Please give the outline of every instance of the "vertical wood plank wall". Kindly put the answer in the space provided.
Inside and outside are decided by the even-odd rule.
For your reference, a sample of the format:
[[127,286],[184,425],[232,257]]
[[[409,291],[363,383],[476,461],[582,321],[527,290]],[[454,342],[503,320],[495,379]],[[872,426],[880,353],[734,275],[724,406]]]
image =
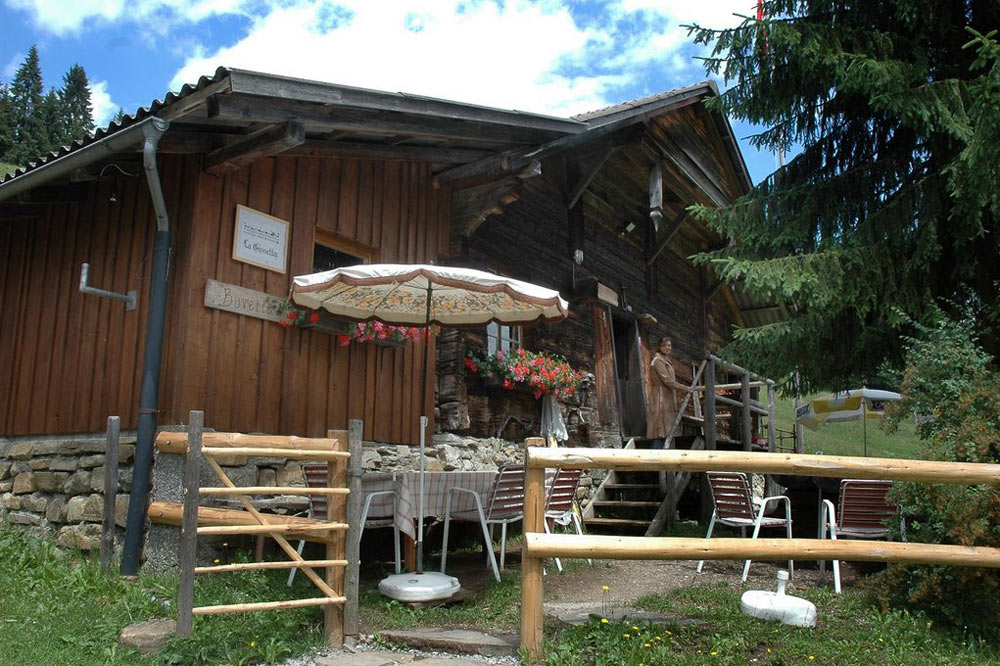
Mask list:
[[[155,221],[145,180],[141,173],[134,177],[117,174],[113,179],[91,185],[85,201],[38,206],[38,218],[0,219],[0,378],[0,435],[101,432],[109,415],[121,416],[123,428],[135,428],[148,306],[148,290]],[[172,218],[178,216],[191,196],[191,179],[183,167],[183,160],[175,159],[164,164],[162,175],[168,212]],[[123,303],[79,292],[80,266],[89,262],[89,285],[118,293],[138,289],[138,308],[127,312]],[[168,328],[166,345],[170,345],[173,336]]]
[[[262,160],[221,178],[199,172],[195,205],[185,244],[188,249],[180,259],[184,283],[176,312],[183,312],[177,360],[172,373],[171,414],[182,415],[193,409],[204,409],[208,426],[223,430],[321,436],[329,429],[345,429],[349,419],[362,419],[366,425],[364,436],[381,442],[417,442],[420,386],[424,346],[411,344],[401,348],[362,344],[342,346],[329,334],[298,328],[284,329],[271,322],[203,307],[205,280],[211,278],[286,298],[292,276],[311,272],[315,228],[370,248],[375,262],[423,262],[436,259],[442,230],[447,231],[447,209],[439,200],[450,197],[450,191],[432,189],[429,165],[413,163],[280,157]],[[236,207],[239,203],[290,221],[290,273],[283,275],[231,259]],[[428,383],[427,414],[433,405],[433,376]]]
[[[192,408],[205,411],[206,426],[221,430],[321,436],[329,429],[345,429],[349,418],[363,419],[368,439],[404,443],[417,441],[423,346],[399,348],[363,344],[341,347],[331,335],[303,329],[284,329],[271,322],[203,307],[205,280],[211,278],[285,298],[293,275],[311,272],[314,228],[371,248],[373,262],[422,262],[435,259],[447,243],[451,191],[432,189],[429,164],[283,157],[265,159],[221,178],[202,173],[199,156],[162,156],[161,176],[174,236],[158,422],[181,423]],[[147,310],[152,245],[155,223],[144,178],[123,178],[94,185],[85,202],[45,205],[38,218],[0,221],[0,435],[99,432],[109,414],[121,415],[123,428],[135,428]],[[231,259],[237,203],[290,221],[290,269],[286,276]],[[128,313],[120,303],[78,292],[80,264],[90,262],[90,285],[116,291],[139,290],[139,308]],[[433,378],[428,383],[427,414],[433,405]]]

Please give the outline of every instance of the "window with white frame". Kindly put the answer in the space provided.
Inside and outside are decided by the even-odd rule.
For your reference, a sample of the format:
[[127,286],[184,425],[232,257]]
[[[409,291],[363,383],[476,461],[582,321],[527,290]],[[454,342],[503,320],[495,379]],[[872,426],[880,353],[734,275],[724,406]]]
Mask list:
[[521,346],[521,327],[501,325],[495,322],[491,322],[487,328],[487,350],[489,355],[494,355],[499,351],[503,351],[505,358],[514,350]]

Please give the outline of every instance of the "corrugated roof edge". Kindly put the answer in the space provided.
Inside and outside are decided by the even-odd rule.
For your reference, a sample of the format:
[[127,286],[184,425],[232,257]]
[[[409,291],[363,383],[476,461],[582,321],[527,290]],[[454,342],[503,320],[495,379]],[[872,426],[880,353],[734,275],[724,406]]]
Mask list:
[[62,146],[57,150],[41,156],[38,160],[31,162],[26,166],[20,167],[0,178],[0,185],[7,183],[33,170],[76,151],[80,150],[93,143],[118,132],[154,114],[178,100],[183,98],[225,78],[229,75],[229,69],[220,66],[213,75],[200,77],[196,84],[184,84],[178,93],[168,92],[162,100],[154,100],[148,107],[141,107],[131,114],[126,114],[120,123],[113,121],[106,127],[96,129],[93,134],[83,139],[77,139],[67,146]]

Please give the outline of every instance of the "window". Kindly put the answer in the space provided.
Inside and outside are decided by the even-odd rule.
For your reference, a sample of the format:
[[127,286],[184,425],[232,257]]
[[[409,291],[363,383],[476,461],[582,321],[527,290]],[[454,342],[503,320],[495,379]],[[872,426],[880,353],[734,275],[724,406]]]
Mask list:
[[490,355],[494,355],[498,351],[503,351],[504,356],[508,356],[510,352],[521,346],[521,327],[517,326],[510,326],[502,325],[492,322],[487,326],[487,350]]
[[371,260],[371,249],[350,241],[332,235],[317,229],[315,233],[312,272],[318,272],[367,263]]

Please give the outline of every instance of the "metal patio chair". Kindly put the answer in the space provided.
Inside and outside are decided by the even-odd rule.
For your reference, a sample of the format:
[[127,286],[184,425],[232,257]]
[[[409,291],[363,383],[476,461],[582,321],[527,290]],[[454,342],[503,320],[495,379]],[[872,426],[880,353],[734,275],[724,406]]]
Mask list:
[[[546,497],[543,526],[546,533],[551,533],[549,520],[564,525],[572,523],[577,535],[583,534],[580,518],[575,508],[577,489],[579,485],[582,473],[581,469],[559,469],[551,480]],[[558,571],[562,572],[562,566],[559,558],[554,558]],[[592,560],[588,559],[588,563],[592,563]]]
[[[787,538],[792,539],[792,523],[789,497],[783,495],[762,498],[759,508],[755,508],[751,493],[748,476],[741,472],[716,472],[710,471],[706,473],[711,490],[714,507],[705,539],[710,538],[716,523],[739,528],[745,538],[746,527],[753,527],[752,539],[757,539],[761,527],[785,527]],[[785,506],[785,518],[770,517],[765,515],[770,503],[782,501]],[[751,562],[748,558],[745,562],[741,581],[746,582]],[[794,562],[789,559],[789,574],[794,575]],[[695,571],[701,572],[705,560],[700,560]]]
[[[888,493],[892,486],[892,481],[878,480],[845,479],[841,482],[837,509],[830,500],[822,500],[820,537],[835,540],[840,536],[862,539],[884,539],[890,535],[889,521],[901,514],[898,505],[888,501]],[[841,594],[841,586],[839,560],[833,560],[833,568],[835,592]],[[901,534],[905,541],[905,524],[901,518]],[[821,564],[821,571],[825,569],[825,560]]]
[[[401,573],[401,560],[400,531],[394,520],[398,497],[392,489],[367,493],[363,510],[360,517],[360,528],[358,538],[359,546],[365,527],[386,527],[392,525],[394,532],[394,545],[395,573]],[[306,463],[301,465],[303,476],[308,487],[328,487],[328,463]],[[373,499],[385,496],[392,496],[392,517],[368,521],[367,518]],[[309,495],[308,517],[325,520],[328,513],[328,497],[324,495]],[[386,481],[392,479],[392,475],[387,473],[365,475],[365,481]],[[292,585],[297,569],[293,568],[288,575],[287,586]],[[301,556],[306,541],[300,540],[297,550]]]
[[[499,469],[491,490],[488,505],[484,511],[482,499],[479,494],[470,489],[455,487],[449,489],[446,507],[443,534],[441,564],[440,571],[445,574],[446,568],[450,522],[453,520],[465,522],[477,522],[481,525],[487,553],[487,561],[491,566],[496,580],[500,582],[500,572],[504,567],[507,525],[522,520],[524,507],[524,465],[504,465]],[[476,508],[452,513],[452,500],[458,492],[471,494]],[[498,568],[492,544],[491,526],[501,524],[500,557],[500,564]]]

